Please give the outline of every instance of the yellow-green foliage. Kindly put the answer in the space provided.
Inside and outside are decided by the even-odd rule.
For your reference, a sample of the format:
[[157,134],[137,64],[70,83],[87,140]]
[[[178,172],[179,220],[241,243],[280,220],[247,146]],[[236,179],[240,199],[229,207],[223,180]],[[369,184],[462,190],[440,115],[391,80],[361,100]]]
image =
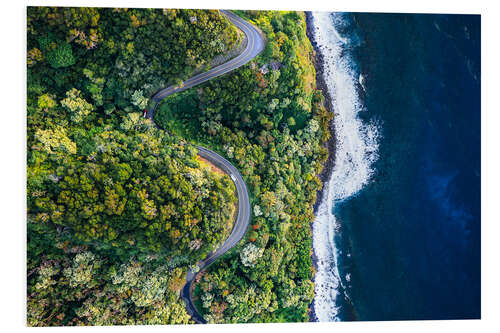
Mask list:
[[44,110],[48,110],[54,108],[57,104],[57,103],[53,98],[53,96],[51,96],[48,94],[44,94],[38,97],[38,105],[39,109]]
[[[169,269],[167,266],[130,260],[116,268],[105,264],[106,260],[82,247],[69,247],[64,243],[56,243],[54,248],[59,249],[64,256],[56,256],[49,260],[43,260],[35,269],[30,277],[33,283],[28,286],[28,301],[27,322],[29,326],[66,325],[122,325],[145,324],[187,324],[191,322],[183,302],[179,297],[179,282],[185,279],[185,269]],[[136,309],[132,315],[130,309]],[[67,308],[70,303],[74,308]]]
[[81,92],[75,88],[74,88],[66,92],[66,98],[61,101],[61,105],[67,109],[70,113],[70,119],[76,123],[82,122],[94,109],[93,105],[87,102],[85,99],[81,98]]
[[57,152],[61,152],[65,153],[76,154],[76,150],[77,151],[75,142],[74,142],[68,138],[66,129],[60,126],[58,126],[53,129],[48,129],[44,130],[40,129],[37,130],[35,136],[39,141],[42,144],[42,148],[47,152],[51,154]]
[[32,66],[41,61],[43,58],[42,52],[37,48],[35,47],[27,52],[27,64],[28,66]]

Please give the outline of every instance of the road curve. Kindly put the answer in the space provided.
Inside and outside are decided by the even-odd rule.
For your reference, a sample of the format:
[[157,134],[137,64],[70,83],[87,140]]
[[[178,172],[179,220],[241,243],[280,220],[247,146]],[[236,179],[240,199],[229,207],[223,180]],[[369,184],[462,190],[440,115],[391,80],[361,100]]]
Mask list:
[[[238,243],[243,237],[248,227],[250,219],[250,204],[248,192],[246,184],[238,170],[228,161],[218,154],[203,147],[197,146],[198,150],[198,155],[208,160],[228,174],[233,181],[236,187],[238,198],[238,211],[237,218],[233,225],[231,233],[224,243],[204,259],[197,264],[200,272]],[[200,323],[207,323],[196,310],[191,298],[191,285],[197,274],[189,269],[187,274],[186,283],[182,289],[181,296],[186,303],[187,310],[195,322]]]
[[161,100],[175,93],[181,92],[195,86],[214,78],[220,76],[244,65],[257,56],[265,48],[265,42],[260,34],[258,29],[250,23],[229,11],[221,10],[222,13],[247,36],[247,44],[244,50],[236,57],[222,64],[207,71],[194,76],[184,81],[182,87],[178,86],[171,86],[158,91],[153,97],[156,106],[151,111],[151,116],[148,111],[148,118],[154,119],[154,114],[156,107]]
[[[195,76],[184,81],[182,87],[175,86],[171,86],[161,90],[152,97],[155,103],[153,108],[147,111],[146,117],[154,121],[154,115],[158,105],[161,100],[171,95],[185,90],[231,71],[242,66],[247,63],[264,50],[265,42],[256,27],[229,11],[221,10],[224,15],[246,35],[247,41],[246,48],[237,56],[227,62]],[[243,237],[248,227],[251,214],[250,202],[247,187],[240,173],[232,164],[220,155],[201,146],[197,146],[199,156],[209,161],[229,175],[234,183],[236,187],[238,198],[238,214],[230,235],[222,245],[197,264],[199,268],[198,272],[200,272],[238,243]],[[186,304],[187,311],[196,323],[207,323],[204,319],[197,311],[191,298],[191,289],[192,283],[198,273],[189,269],[186,279],[186,283],[182,289],[181,296]]]

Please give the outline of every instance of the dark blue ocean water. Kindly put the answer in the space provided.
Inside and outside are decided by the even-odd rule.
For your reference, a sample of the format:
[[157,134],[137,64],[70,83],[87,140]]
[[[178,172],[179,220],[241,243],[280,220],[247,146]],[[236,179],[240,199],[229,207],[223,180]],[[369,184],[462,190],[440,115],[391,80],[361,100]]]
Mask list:
[[[480,17],[469,15],[433,15],[356,13],[345,15],[350,22],[343,33],[360,40],[350,51],[360,72],[365,78],[365,90],[360,88],[360,94],[367,111],[359,115],[364,121],[377,120],[380,130],[378,158],[373,165],[374,173],[370,182],[356,196],[335,205],[334,215],[341,221],[342,233],[337,243],[349,256],[341,255],[339,261],[340,275],[350,274],[350,280],[344,282],[353,307],[354,317],[360,320],[449,319],[462,318],[480,318],[480,170]],[[344,320],[354,319],[344,311]]]

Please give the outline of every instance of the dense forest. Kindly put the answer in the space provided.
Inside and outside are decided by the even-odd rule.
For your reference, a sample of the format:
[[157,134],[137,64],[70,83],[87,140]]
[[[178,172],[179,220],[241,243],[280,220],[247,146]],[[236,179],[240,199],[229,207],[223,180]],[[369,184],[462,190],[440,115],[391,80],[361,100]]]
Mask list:
[[156,122],[167,131],[157,129],[150,120],[143,119],[140,112],[150,103],[150,96],[159,89],[178,82],[209,66],[212,59],[239,46],[242,34],[218,11],[190,10],[28,7],[27,15],[28,45],[27,54],[27,204],[28,210],[27,297],[27,319],[30,326],[189,323],[190,318],[179,295],[188,269],[223,242],[229,233],[234,220],[236,197],[234,185],[228,176],[218,172],[197,157],[195,142],[218,152],[239,169],[249,188],[252,204],[252,221],[246,237],[234,248],[198,276],[194,292],[199,311],[210,323],[308,321],[308,307],[313,297],[310,224],[314,218],[312,208],[320,182],[317,177],[327,153],[322,144],[329,136],[327,128],[331,116],[322,105],[322,95],[316,88],[312,46],[306,36],[304,15],[295,12],[243,11],[237,13],[260,27],[267,39],[266,50],[253,61],[235,71],[164,100],[157,111]]
[[268,40],[265,51],[247,66],[178,95],[174,95],[164,100],[157,115],[157,122],[170,131],[193,142],[205,145],[227,157],[241,172],[250,190],[253,209],[251,229],[239,245],[201,274],[195,290],[197,308],[207,321],[215,323],[308,321],[308,307],[313,298],[310,224],[314,218],[312,208],[320,182],[317,176],[328,153],[321,144],[330,136],[327,127],[332,115],[323,107],[323,96],[316,88],[312,46],[307,38],[304,15],[294,12],[258,11],[236,12],[255,23],[265,34]]
[[155,128],[151,122],[142,118],[141,113],[155,90],[192,74],[217,56],[239,44],[238,33],[226,18],[217,11],[181,10],[66,8],[28,7],[27,166],[28,248],[27,259],[28,281],[27,321],[31,326],[172,323],[188,323],[189,319],[179,295],[187,271],[224,241],[231,230],[237,201],[234,185],[228,176],[213,171],[210,165],[198,158],[196,148],[189,143]]

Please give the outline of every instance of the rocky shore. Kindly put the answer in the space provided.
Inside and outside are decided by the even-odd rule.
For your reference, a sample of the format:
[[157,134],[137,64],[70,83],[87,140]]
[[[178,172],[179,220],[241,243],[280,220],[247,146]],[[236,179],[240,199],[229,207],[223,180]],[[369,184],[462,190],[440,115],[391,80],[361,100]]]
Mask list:
[[[313,62],[316,72],[316,84],[318,89],[321,90],[324,97],[324,105],[328,112],[334,113],[333,102],[328,90],[323,74],[324,70],[324,59],[323,55],[318,47],[314,37],[314,28],[312,13],[310,12],[305,12],[307,29],[306,33],[315,51],[315,55]],[[324,190],[325,183],[327,182],[331,175],[335,162],[336,140],[334,125],[333,119],[329,125],[329,130],[332,136],[323,145],[328,151],[328,157],[324,164],[321,172],[318,176],[323,184],[322,188],[318,191],[316,201],[314,205],[314,212],[316,213],[318,207],[322,199]]]
[[[332,97],[330,95],[324,77],[324,57],[315,40],[314,33],[315,26],[314,26],[312,14],[311,12],[305,12],[306,18],[306,33],[314,49],[314,55],[313,62],[316,72],[316,84],[318,89],[322,92],[324,99],[324,107],[330,112],[334,114]],[[318,176],[322,183],[322,188],[317,192],[316,201],[313,207],[315,215],[320,204],[323,198],[326,183],[330,177],[335,163],[336,140],[333,118],[329,125],[330,137],[323,145],[328,151],[328,156],[323,166],[322,170]],[[309,311],[309,321],[312,322],[316,321],[313,303],[310,304]],[[312,255],[312,259],[315,272],[317,269],[317,259],[313,248]],[[310,226],[312,230],[312,221]]]

